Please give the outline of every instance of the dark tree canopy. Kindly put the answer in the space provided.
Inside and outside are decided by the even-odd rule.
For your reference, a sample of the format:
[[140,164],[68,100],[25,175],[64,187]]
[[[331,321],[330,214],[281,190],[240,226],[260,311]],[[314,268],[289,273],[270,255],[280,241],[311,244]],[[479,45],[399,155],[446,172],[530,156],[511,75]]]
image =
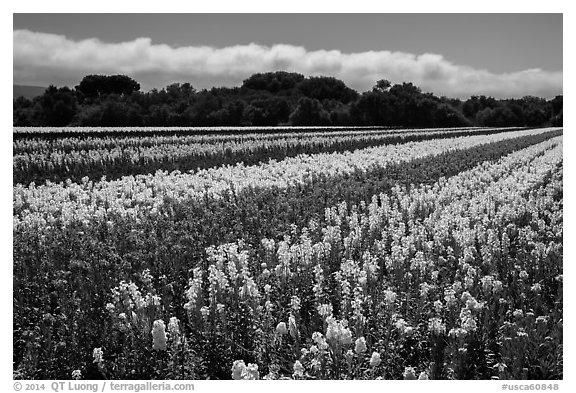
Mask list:
[[290,124],[297,126],[307,125],[320,126],[330,124],[329,115],[327,111],[323,107],[319,100],[304,97],[300,98],[294,111],[290,116]]
[[52,85],[51,84],[40,98],[39,103],[42,110],[41,118],[47,126],[67,126],[73,118],[76,112],[77,103],[75,95],[68,87],[58,88]]
[[264,90],[272,93],[276,93],[282,90],[289,90],[295,88],[297,84],[304,80],[304,76],[297,73],[291,73],[283,71],[276,71],[278,72],[258,73],[253,75],[244,81],[242,87],[244,88],[256,90]]
[[358,125],[404,127],[453,127],[474,125],[487,126],[561,126],[563,121],[563,96],[558,96],[551,100],[529,96],[518,99],[498,99],[484,96],[473,96],[464,101],[454,98],[440,97],[424,92],[412,83],[393,84],[385,79],[378,80],[370,91],[359,94],[340,80],[326,76],[306,77],[297,73],[278,71],[255,74],[246,79],[240,87],[217,87],[198,91],[189,83],[173,83],[163,88],[140,93],[140,84],[126,75],[89,75],[83,78],[75,89],[50,87],[40,96],[30,99],[19,97],[13,101],[13,125],[18,126],[270,126],[291,124],[296,125]]
[[392,85],[390,81],[383,79],[377,81],[375,86],[373,87],[373,91],[378,92],[385,92],[389,90]]
[[84,77],[78,86],[76,86],[76,90],[82,93],[86,98],[93,98],[108,94],[128,95],[136,91],[140,91],[140,84],[128,76],[122,75],[114,75],[110,76],[100,75],[89,75]]
[[320,100],[331,99],[338,100],[344,103],[350,102],[358,97],[358,93],[345,85],[345,83],[333,77],[319,76],[321,77],[311,77],[303,80],[298,86],[299,91],[306,97]]

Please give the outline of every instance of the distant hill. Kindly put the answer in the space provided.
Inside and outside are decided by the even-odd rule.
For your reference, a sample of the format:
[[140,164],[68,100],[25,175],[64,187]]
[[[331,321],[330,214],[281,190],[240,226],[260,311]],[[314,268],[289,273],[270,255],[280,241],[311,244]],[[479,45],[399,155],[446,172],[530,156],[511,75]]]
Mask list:
[[35,86],[17,85],[13,85],[13,98],[15,99],[21,96],[30,99],[34,98],[34,97],[42,95],[45,91],[47,87]]

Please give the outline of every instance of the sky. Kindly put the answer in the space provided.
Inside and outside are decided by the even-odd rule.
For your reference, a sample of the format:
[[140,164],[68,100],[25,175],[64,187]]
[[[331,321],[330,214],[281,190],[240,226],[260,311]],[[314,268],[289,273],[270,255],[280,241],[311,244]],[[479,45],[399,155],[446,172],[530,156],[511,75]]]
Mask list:
[[500,98],[533,95],[549,98],[562,93],[563,71],[562,35],[563,27],[562,14],[13,14],[14,84],[46,86],[50,84],[74,86],[87,74],[126,74],[140,82],[143,89],[160,88],[175,82],[190,82],[195,88],[209,88],[213,86],[237,86],[252,73],[282,70],[311,75],[332,75],[360,92],[368,90],[380,79],[387,79],[395,83],[412,82],[426,91],[451,97],[466,98],[472,95],[485,94]]

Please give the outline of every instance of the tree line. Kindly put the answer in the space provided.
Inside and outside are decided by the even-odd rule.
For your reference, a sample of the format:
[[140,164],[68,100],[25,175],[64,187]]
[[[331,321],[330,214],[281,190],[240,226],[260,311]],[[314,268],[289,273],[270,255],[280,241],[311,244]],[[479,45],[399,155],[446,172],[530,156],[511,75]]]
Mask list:
[[30,99],[19,97],[13,101],[13,126],[275,126],[279,125],[312,126],[349,126],[361,125],[407,127],[505,126],[527,126],[562,125],[563,113],[563,95],[550,100],[529,96],[518,99],[499,99],[483,96],[473,96],[466,100],[436,96],[431,93],[424,93],[412,83],[392,84],[386,80],[378,80],[370,91],[360,93],[348,87],[343,81],[327,76],[306,77],[298,73],[280,71],[253,74],[238,87],[219,87],[197,90],[189,83],[174,83],[162,89],[142,92],[138,82],[125,75],[87,75],[74,88],[49,86],[43,95]]

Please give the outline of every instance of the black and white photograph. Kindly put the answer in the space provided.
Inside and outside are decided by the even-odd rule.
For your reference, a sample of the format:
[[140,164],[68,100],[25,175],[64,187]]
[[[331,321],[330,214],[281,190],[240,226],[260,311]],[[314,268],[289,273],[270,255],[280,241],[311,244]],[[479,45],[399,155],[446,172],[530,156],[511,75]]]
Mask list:
[[485,381],[484,391],[567,389],[564,360],[563,12],[516,13],[329,13],[250,13],[140,13],[135,6],[132,13],[13,12],[12,17],[13,70],[12,153],[12,391],[213,390],[212,380],[269,380],[266,390],[314,381],[370,381],[370,389],[384,390],[390,381],[418,380],[393,388],[429,389],[426,380]]

